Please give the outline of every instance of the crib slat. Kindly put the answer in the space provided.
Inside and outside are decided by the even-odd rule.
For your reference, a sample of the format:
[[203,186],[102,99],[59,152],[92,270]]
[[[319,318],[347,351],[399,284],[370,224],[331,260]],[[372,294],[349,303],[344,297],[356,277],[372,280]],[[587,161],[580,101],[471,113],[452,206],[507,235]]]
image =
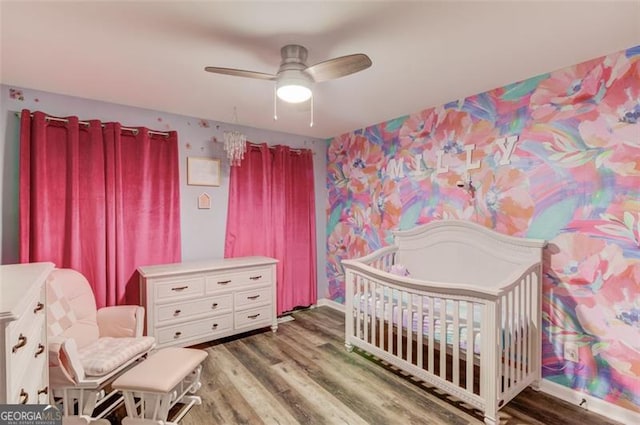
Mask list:
[[523,377],[522,372],[522,367],[523,363],[522,358],[523,351],[522,350],[523,344],[522,327],[523,323],[522,319],[523,315],[523,309],[524,305],[522,295],[525,281],[523,278],[520,282],[517,288],[518,311],[517,320],[517,328],[516,332],[517,336],[516,357],[516,370],[517,374],[516,379],[520,383]]
[[423,369],[423,345],[424,323],[424,314],[423,310],[424,296],[419,294],[417,308],[418,312],[416,332],[417,332],[417,367]]
[[529,295],[529,289],[528,284],[529,280],[528,276],[524,280],[522,284],[522,289],[521,294],[523,301],[523,312],[522,325],[521,329],[522,331],[522,372],[524,377],[526,378],[528,374],[528,368],[529,360],[528,362],[529,334],[529,306],[530,302]]
[[527,350],[526,373],[527,375],[532,372],[531,368],[533,351],[532,353],[533,342],[532,339],[533,337],[531,328],[532,310],[533,291],[533,286],[531,280],[531,274],[527,278],[526,287],[527,285],[526,295],[528,300],[526,308],[527,316],[525,328],[526,330]]
[[447,309],[446,301],[439,297],[440,315],[440,369],[440,376],[442,379],[446,379],[446,340],[447,336],[446,313],[446,307]]
[[371,291],[370,321],[371,319],[371,344],[377,347],[376,340],[376,325],[378,314],[378,283],[374,281],[372,285]]
[[516,321],[516,313],[517,313],[515,297],[515,288],[510,292],[509,296],[511,307],[511,311],[510,324],[511,328],[509,341],[510,349],[509,367],[510,369],[510,379],[509,387],[515,386],[515,378],[516,380],[515,371],[516,363],[517,359],[516,354],[516,336],[517,332]]
[[414,311],[413,310],[413,293],[407,293],[408,297],[407,316],[407,323],[406,328],[407,326],[406,353],[407,351],[406,359],[408,363],[412,364],[412,348],[413,340],[412,336]]
[[502,344],[504,356],[503,357],[503,374],[504,378],[503,385],[505,390],[509,387],[510,371],[509,365],[510,357],[510,349],[511,331],[509,322],[510,320],[510,307],[509,296],[511,293],[509,292],[503,296],[504,311],[505,311],[504,329],[502,333]]
[[528,275],[523,284],[522,293],[523,300],[524,304],[523,309],[523,321],[522,325],[523,343],[522,355],[523,367],[522,365],[523,372],[523,376],[526,378],[528,374],[528,363],[529,365],[528,356],[528,349],[529,345],[528,341],[529,335],[529,319],[530,321],[529,312],[530,299],[529,296],[529,277]]
[[380,302],[381,302],[380,306],[380,310],[379,336],[380,348],[384,350],[384,325],[386,318],[387,302],[386,297],[387,287],[383,286],[382,289]]
[[473,370],[474,363],[473,362],[473,358],[475,347],[475,333],[474,326],[475,328],[474,315],[475,303],[467,301],[467,325],[466,360],[466,387],[468,391],[473,392],[474,377]]
[[392,288],[388,288],[388,297],[387,301],[388,307],[388,318],[387,327],[388,331],[387,340],[387,347],[389,353],[393,353],[393,294],[394,290]]
[[364,314],[363,317],[363,337],[364,341],[369,342],[368,326],[370,318],[371,301],[369,287],[369,278],[363,279],[362,292],[364,302],[363,303]]
[[452,382],[457,386],[459,386],[460,379],[459,372],[459,362],[460,340],[459,311],[459,301],[454,299],[453,304],[453,322],[452,326],[453,334],[453,377],[452,375],[453,381]]
[[434,300],[432,296],[429,297],[428,324],[428,371],[433,374],[434,372],[434,344],[435,322]]
[[361,322],[361,310],[363,302],[367,302],[362,299],[363,295],[362,286],[362,277],[359,275],[356,276],[355,286],[356,290],[356,294],[360,294],[361,298],[359,302],[355,305],[356,313],[356,336],[358,339],[362,339]]
[[402,300],[403,292],[399,290],[397,292],[398,294],[396,302],[397,307],[396,308],[396,324],[395,322],[397,347],[396,356],[402,358],[402,329],[403,325],[402,318],[403,311],[402,304]]

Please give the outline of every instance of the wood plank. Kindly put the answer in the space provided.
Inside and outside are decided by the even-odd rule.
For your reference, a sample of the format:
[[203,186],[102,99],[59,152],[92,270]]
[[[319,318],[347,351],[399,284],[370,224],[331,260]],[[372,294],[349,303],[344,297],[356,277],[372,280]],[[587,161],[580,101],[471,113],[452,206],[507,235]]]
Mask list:
[[228,344],[227,348],[256,378],[288,411],[299,422],[305,424],[321,424],[325,423],[321,415],[313,409],[304,397],[293,388],[277,373],[267,364],[241,341],[233,341]]
[[341,402],[304,372],[305,370],[292,363],[281,363],[273,366],[284,380],[285,380],[301,394],[316,411],[324,417],[326,423],[333,424],[365,425],[369,423],[355,413]]
[[215,350],[210,354],[217,367],[220,368],[233,384],[237,391],[242,397],[251,407],[253,411],[265,424],[280,424],[283,420],[287,423],[295,423],[296,421],[283,406],[279,404],[274,396],[266,390],[254,375],[248,370],[232,355],[223,346],[221,349]]
[[182,425],[194,425],[206,423],[262,425],[264,423],[254,410],[238,388],[235,382],[226,374],[217,361],[223,355],[226,350],[223,346],[218,346],[213,350],[209,350],[209,355],[205,361],[203,367],[202,387],[199,391],[203,404],[193,409],[181,421]]
[[356,412],[368,423],[394,423],[394,419],[398,416],[393,413],[401,413],[395,402],[386,398],[379,392],[363,392],[362,388],[365,383],[358,373],[358,369],[351,368],[342,363],[327,361],[319,350],[307,347],[303,349],[297,343],[297,339],[282,335],[279,344],[285,352],[291,356],[290,362],[305,370],[309,377],[320,386],[333,394],[336,398]]

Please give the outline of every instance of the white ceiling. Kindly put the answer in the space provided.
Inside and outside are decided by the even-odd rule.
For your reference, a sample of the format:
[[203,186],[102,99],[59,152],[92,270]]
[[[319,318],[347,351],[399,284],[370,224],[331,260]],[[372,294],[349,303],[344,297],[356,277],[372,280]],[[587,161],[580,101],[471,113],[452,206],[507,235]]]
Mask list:
[[[234,2],[144,1],[114,2],[0,1],[1,26],[1,83],[233,123],[233,108],[237,106],[238,124],[307,136],[327,138],[481,92],[640,44],[640,1],[413,1]],[[278,103],[278,121],[273,120],[273,82],[205,73],[203,69],[207,65],[276,73],[280,60],[280,46],[300,43],[309,49],[309,65],[331,58],[354,53],[366,53],[373,60],[373,67],[359,73],[315,85],[314,126],[310,129],[308,109]]]

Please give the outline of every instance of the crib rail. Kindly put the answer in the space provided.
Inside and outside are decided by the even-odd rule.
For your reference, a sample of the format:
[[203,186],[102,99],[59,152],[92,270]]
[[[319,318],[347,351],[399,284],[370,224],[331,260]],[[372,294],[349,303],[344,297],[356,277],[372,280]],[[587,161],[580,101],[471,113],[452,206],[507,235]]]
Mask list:
[[346,347],[349,351],[355,346],[393,365],[483,411],[486,423],[495,423],[499,409],[527,386],[536,383],[540,378],[540,263],[535,264],[516,275],[512,281],[495,294],[457,289],[448,293],[442,288],[447,285],[431,285],[388,273],[395,258],[395,249],[385,249],[356,261],[344,261],[346,284],[345,305]]

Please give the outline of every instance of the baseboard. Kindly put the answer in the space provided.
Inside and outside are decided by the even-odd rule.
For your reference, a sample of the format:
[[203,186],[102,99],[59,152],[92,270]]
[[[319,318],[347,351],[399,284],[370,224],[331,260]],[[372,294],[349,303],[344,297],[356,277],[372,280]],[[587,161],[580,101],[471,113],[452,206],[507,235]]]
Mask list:
[[603,400],[574,390],[548,380],[542,379],[540,386],[540,390],[546,393],[565,401],[578,406],[584,400],[583,407],[592,412],[605,416],[610,419],[626,424],[636,424],[640,423],[640,414],[618,406],[614,405]]
[[345,312],[345,308],[344,305],[334,301],[326,298],[322,298],[317,300],[317,306],[326,306],[343,313]]

